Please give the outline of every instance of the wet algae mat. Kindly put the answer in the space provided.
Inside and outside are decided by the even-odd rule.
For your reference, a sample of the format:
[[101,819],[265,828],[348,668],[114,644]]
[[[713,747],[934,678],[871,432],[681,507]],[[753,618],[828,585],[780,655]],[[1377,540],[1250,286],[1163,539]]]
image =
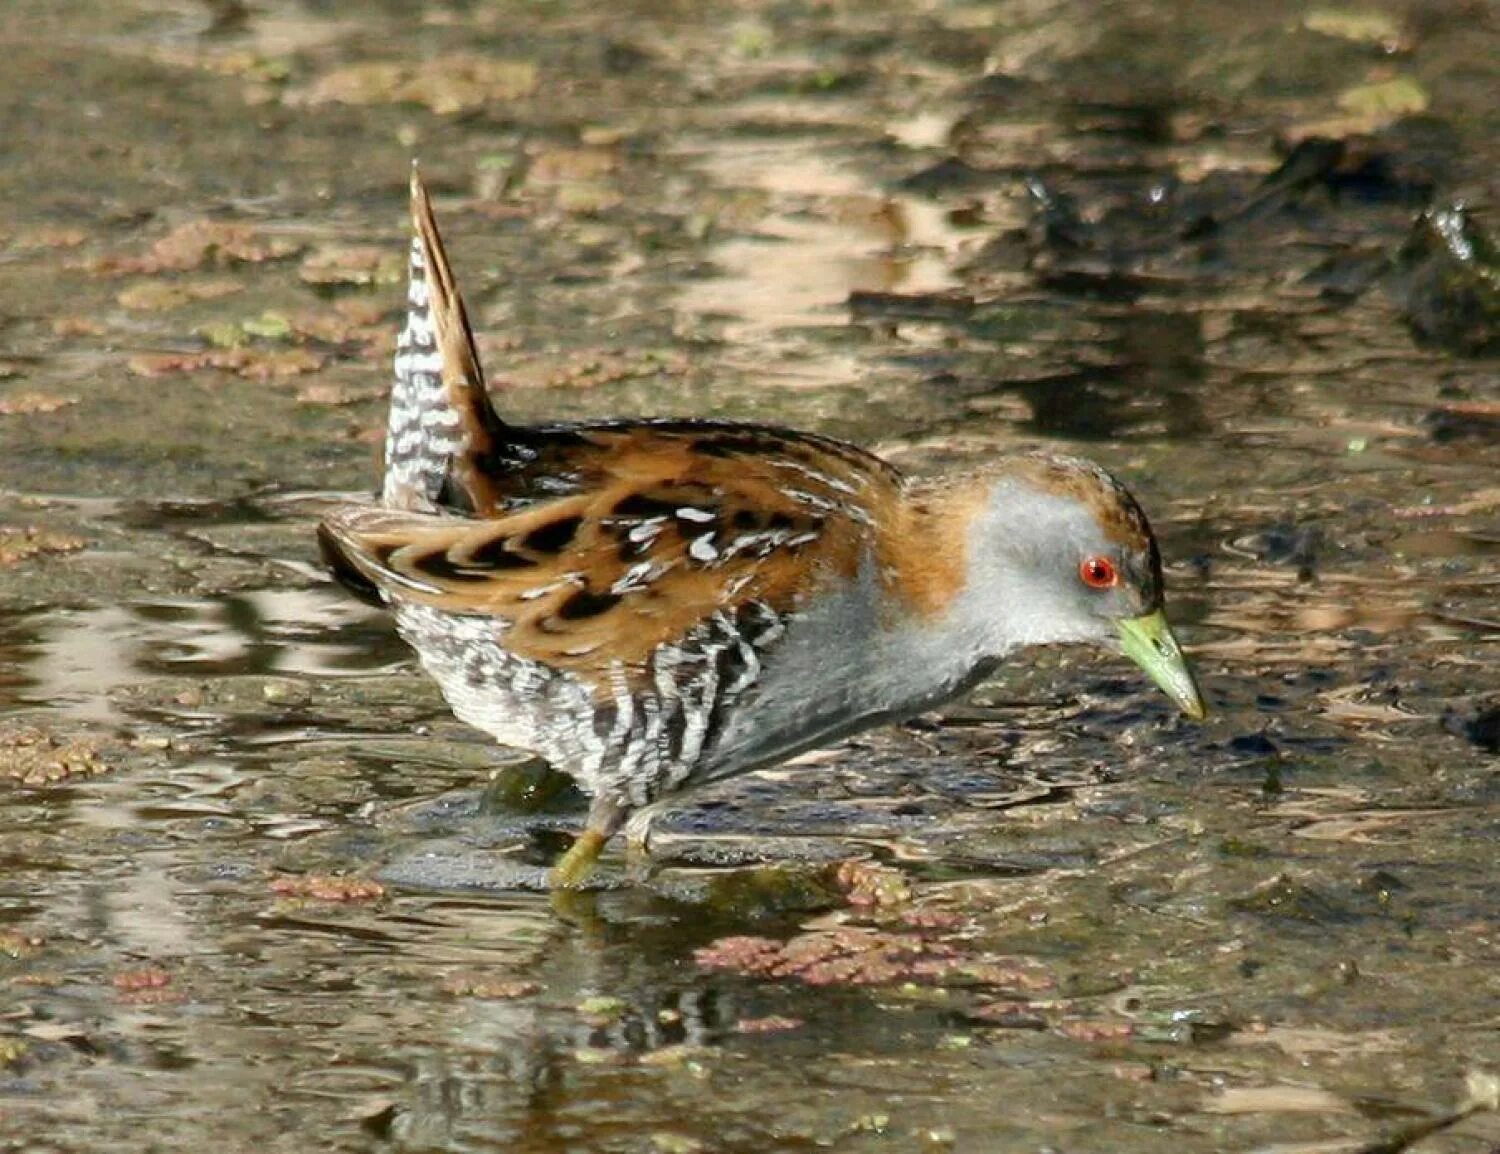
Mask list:
[[[352,3],[14,0],[0,9],[0,149],[0,1150],[226,1150],[1375,1152],[1482,1154],[1500,1144],[1491,1080],[1500,1059],[1500,758],[1500,388],[1497,384],[1497,14],[1483,2],[820,4]],[[406,170],[416,154],[434,188],[504,410],[525,419],[668,412],[771,420],[855,439],[918,469],[1034,445],[1095,455],[1137,486],[1162,535],[1174,605],[1217,711],[1202,727],[1180,721],[1123,663],[1064,650],[1038,655],[944,712],[676,802],[658,824],[650,875],[557,905],[524,886],[576,820],[576,798],[452,720],[382,619],[336,594],[318,568],[309,527],[332,495],[370,487],[399,305]]]

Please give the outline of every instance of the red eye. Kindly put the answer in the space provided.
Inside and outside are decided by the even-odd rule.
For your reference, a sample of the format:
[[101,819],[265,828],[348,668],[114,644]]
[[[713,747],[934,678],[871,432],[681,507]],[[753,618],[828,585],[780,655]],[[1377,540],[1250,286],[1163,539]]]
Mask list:
[[1108,558],[1101,556],[1094,556],[1085,559],[1080,565],[1079,573],[1082,581],[1093,589],[1105,589],[1115,586],[1118,582],[1118,574],[1114,565]]

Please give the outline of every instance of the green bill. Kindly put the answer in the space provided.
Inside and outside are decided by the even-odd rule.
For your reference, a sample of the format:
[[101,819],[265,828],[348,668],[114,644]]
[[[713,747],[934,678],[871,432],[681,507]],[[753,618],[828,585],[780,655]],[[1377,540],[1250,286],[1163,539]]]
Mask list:
[[1180,648],[1162,610],[1150,614],[1119,621],[1117,626],[1124,652],[1190,717],[1200,721],[1207,715],[1207,709],[1189,663]]

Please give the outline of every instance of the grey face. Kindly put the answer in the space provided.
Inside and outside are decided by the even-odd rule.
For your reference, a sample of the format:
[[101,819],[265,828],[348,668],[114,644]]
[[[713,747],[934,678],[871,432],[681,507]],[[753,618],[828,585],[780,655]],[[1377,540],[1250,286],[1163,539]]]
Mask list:
[[1202,719],[1207,710],[1189,665],[1171,631],[1162,608],[1162,573],[1156,544],[1134,502],[1111,481],[1095,490],[1050,492],[1008,479],[995,484],[987,507],[976,521],[971,540],[970,581],[979,598],[965,606],[965,619],[978,625],[991,652],[998,656],[1018,646],[1054,642],[1092,642],[1125,654],[1140,666],[1187,715]]
[[1006,645],[1072,641],[1116,642],[1118,621],[1150,614],[1161,606],[1160,564],[1153,540],[1134,547],[1112,540],[1088,503],[1069,494],[1046,493],[1015,482],[1002,481],[996,485],[987,509],[974,526],[971,561],[976,586],[987,590],[993,613],[1001,626],[997,640]]
[[1132,546],[1109,541],[1101,532],[1093,543],[1078,542],[1073,555],[1060,558],[1064,576],[1071,575],[1081,603],[1089,607],[1093,615],[1111,626],[1120,619],[1140,616],[1160,608],[1162,600],[1162,582],[1159,556],[1154,539],[1148,539],[1144,546]]

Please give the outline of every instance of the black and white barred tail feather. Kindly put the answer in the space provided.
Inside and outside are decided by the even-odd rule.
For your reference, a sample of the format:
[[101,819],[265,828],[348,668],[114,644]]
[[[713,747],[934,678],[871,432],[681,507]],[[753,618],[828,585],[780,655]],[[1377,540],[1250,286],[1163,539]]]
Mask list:
[[410,250],[407,320],[398,340],[385,448],[384,504],[397,509],[430,510],[441,505],[477,508],[490,490],[478,465],[505,437],[506,427],[492,409],[472,332],[432,211],[430,200],[414,165],[411,183],[411,210],[414,232]]

